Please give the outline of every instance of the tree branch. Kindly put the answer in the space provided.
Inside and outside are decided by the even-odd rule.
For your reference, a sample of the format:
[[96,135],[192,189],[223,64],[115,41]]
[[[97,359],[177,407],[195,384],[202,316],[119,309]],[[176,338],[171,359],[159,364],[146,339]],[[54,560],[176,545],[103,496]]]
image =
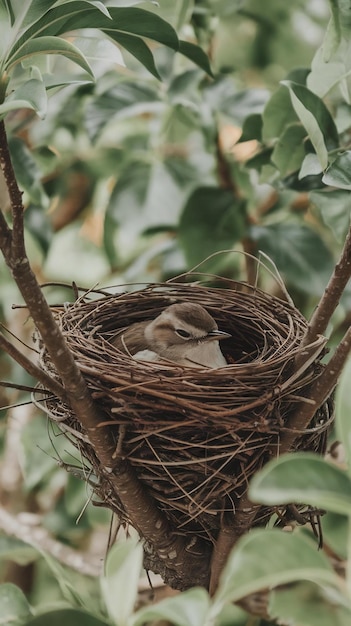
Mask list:
[[9,192],[13,217],[13,230],[9,229],[3,216],[0,219],[0,247],[3,252],[5,260],[21,293],[52,362],[62,382],[68,403],[87,434],[101,465],[101,475],[118,496],[132,524],[149,543],[166,567],[185,576],[196,563],[201,571],[207,567],[207,561],[202,551],[195,555],[184,539],[171,533],[166,517],[158,508],[154,500],[145,490],[127,460],[116,460],[114,456],[116,446],[111,428],[100,426],[105,420],[98,407],[93,401],[84,378],[64,338],[31,268],[26,253],[23,235],[23,212],[22,195],[18,187],[9,152],[4,123],[0,121],[0,165],[4,173]]
[[308,328],[302,344],[305,346],[313,342],[319,335],[324,334],[331,318],[340,300],[342,294],[351,276],[351,226],[346,238],[340,258],[334,269],[330,279],[322,297],[319,302],[309,322]]
[[58,397],[65,403],[67,400],[64,388],[60,383],[51,377],[30,360],[11,343],[3,335],[0,331],[0,347],[24,369],[29,374],[42,384],[44,388],[48,390]]
[[316,412],[328,398],[336,386],[341,373],[347,359],[351,351],[351,326],[345,334],[325,368],[311,386],[305,396],[315,404],[304,402],[299,404],[287,423],[287,429],[281,433],[279,448],[280,454],[289,451],[292,447],[295,441],[303,432],[308,427]]

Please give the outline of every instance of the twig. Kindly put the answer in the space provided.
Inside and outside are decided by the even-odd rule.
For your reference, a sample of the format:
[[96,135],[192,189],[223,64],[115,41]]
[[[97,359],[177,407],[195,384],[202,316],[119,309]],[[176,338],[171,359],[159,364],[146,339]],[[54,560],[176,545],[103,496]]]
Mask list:
[[287,430],[281,433],[279,449],[280,453],[289,451],[292,447],[295,441],[308,426],[316,412],[330,396],[337,383],[343,368],[351,350],[351,326],[345,334],[326,367],[318,378],[314,382],[305,397],[315,402],[314,404],[308,403],[300,403],[287,423]]
[[303,345],[307,345],[315,340],[318,335],[324,334],[331,318],[340,300],[342,294],[351,276],[351,227],[347,235],[340,258],[334,269],[330,279],[322,297],[319,302],[310,320],[306,334],[303,341]]
[[234,516],[231,517],[230,522],[223,516],[220,532],[212,553],[211,572],[209,592],[213,596],[218,586],[220,576],[228,558],[230,552],[241,536],[250,528],[255,517],[258,509],[262,505],[254,504],[249,500],[245,492],[238,502],[236,507]]
[[46,373],[22,353],[0,333],[0,347],[24,369],[28,373],[41,383],[44,387],[64,401],[67,401],[65,391],[62,385]]

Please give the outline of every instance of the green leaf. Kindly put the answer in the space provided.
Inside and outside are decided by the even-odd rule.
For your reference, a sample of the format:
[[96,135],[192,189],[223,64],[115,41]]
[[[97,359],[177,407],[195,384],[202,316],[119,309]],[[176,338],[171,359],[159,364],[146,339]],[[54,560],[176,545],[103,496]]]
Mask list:
[[99,36],[91,37],[89,36],[75,37],[74,44],[80,51],[86,59],[90,59],[96,61],[107,61],[111,64],[117,64],[125,67],[125,63],[119,47],[106,36],[99,33]]
[[344,448],[349,473],[351,476],[351,395],[350,391],[351,369],[351,358],[349,358],[342,372],[336,393],[336,426],[338,437],[342,443]]
[[207,618],[209,610],[209,597],[207,591],[202,588],[193,588],[175,597],[170,597],[151,606],[142,609],[135,614],[131,622],[131,626],[141,626],[146,623],[162,620],[164,620],[175,626],[202,626],[207,623]]
[[122,8],[110,7],[109,12],[111,19],[103,14],[99,8],[95,8],[94,3],[80,1],[68,1],[62,5],[52,8],[33,24],[18,38],[11,51],[10,57],[21,57],[22,51],[29,41],[40,37],[57,36],[64,34],[69,31],[84,28],[96,28],[102,30],[112,39],[123,46],[142,63],[154,76],[159,77],[150,49],[141,38],[144,37],[158,42],[173,49],[178,51],[179,43],[175,30],[164,20],[158,16],[139,8]]
[[276,623],[315,626],[349,626],[351,619],[351,609],[341,605],[345,603],[345,598],[338,597],[335,593],[331,596],[329,592],[306,581],[302,584],[296,585],[288,589],[278,589],[273,592],[270,602],[269,612],[271,617],[278,621]]
[[261,114],[267,102],[270,93],[265,89],[256,88],[252,89],[237,90],[232,82],[220,77],[210,84],[203,92],[204,97],[213,111],[220,111],[231,118],[234,122],[241,125],[249,114]]
[[252,480],[250,488],[250,497],[253,501],[271,505],[279,505],[291,503],[297,503],[308,504],[337,513],[351,516],[351,481],[347,474],[334,465],[312,453],[296,453],[285,455],[267,464]]
[[250,235],[257,244],[257,248],[266,253],[274,262],[288,283],[309,294],[318,295],[322,294],[332,271],[334,263],[332,255],[319,235],[309,227],[303,224],[284,222],[266,226],[251,226]]
[[240,199],[235,198],[232,191],[215,187],[199,187],[190,196],[184,208],[179,225],[179,241],[185,252],[188,263],[192,266],[202,261],[217,251],[231,249],[234,243],[240,239],[246,231],[246,202]]
[[[97,246],[89,239],[83,236],[80,231],[80,224],[76,222],[56,233],[54,237],[44,264],[44,272],[50,279],[65,282],[70,282],[75,281],[80,285],[89,287],[104,278],[108,273],[110,269],[108,261],[101,247]],[[84,257],[84,263],[78,261]]]
[[154,58],[149,48],[143,40],[135,36],[120,32],[114,32],[112,37],[111,32],[106,33],[117,43],[119,44],[133,56],[154,76],[158,79],[160,79],[160,75],[156,67]]
[[129,162],[126,168],[122,171],[112,192],[107,210],[109,215],[115,223],[119,225],[130,242],[147,229],[163,225],[173,229],[177,224],[182,207],[189,192],[197,182],[197,172],[189,162],[181,169],[181,180],[178,175],[176,159],[169,158],[161,162],[156,159],[153,163]]
[[64,623],[64,626],[87,626],[111,626],[106,622],[101,620],[89,614],[79,610],[71,609],[64,609],[62,610],[54,610],[37,616],[25,623],[25,626],[62,626]]
[[142,568],[143,554],[143,549],[141,543],[133,538],[126,541],[115,543],[108,555],[105,566],[105,573],[101,581],[102,590],[107,609],[110,616],[119,626],[124,626],[132,616],[138,592],[138,584]]
[[[66,463],[70,456],[70,451],[73,455],[73,446],[71,449],[68,442],[62,437],[55,437],[55,453],[53,450],[52,442],[48,436],[47,427],[43,419],[42,415],[37,415],[21,430],[21,462],[24,475],[24,482],[25,488],[29,491],[40,486],[45,485],[50,478],[57,470],[57,462],[55,456],[56,452]],[[33,441],[36,441],[36,447],[33,447]]]
[[280,137],[274,148],[272,155],[272,160],[279,170],[282,176],[284,176],[300,168],[300,167],[305,155],[304,142],[306,135],[306,129],[299,123],[294,123],[287,126]]
[[307,153],[301,165],[298,177],[300,181],[301,180],[309,176],[316,176],[320,175],[323,171],[322,167],[316,154],[314,153]]
[[51,36],[44,36],[30,40],[23,44],[19,51],[15,54],[9,57],[8,62],[8,71],[16,64],[22,62],[33,55],[42,54],[56,54],[64,56],[77,64],[93,78],[93,72],[89,64],[84,56],[78,48],[71,43],[59,37]]
[[31,78],[16,89],[6,98],[5,102],[0,105],[0,117],[4,117],[8,112],[24,108],[28,108],[34,110],[40,118],[45,118],[47,107],[47,94],[43,82],[37,79]]
[[21,590],[13,584],[10,583],[0,584],[0,623],[1,623],[7,626],[17,626],[28,623],[28,619],[33,615],[29,604],[25,596]]
[[323,182],[327,185],[341,189],[351,190],[351,150],[346,150],[346,151],[336,157],[336,158],[326,171],[323,177]]
[[340,558],[344,560],[348,558],[348,549],[349,519],[346,515],[341,515],[336,513],[328,512],[321,517],[322,534],[323,538],[323,543],[331,548]]
[[[29,2],[29,7],[25,12],[21,11],[22,16],[17,16],[16,23],[17,28],[25,28],[35,23],[56,4],[64,4],[65,0],[33,0]],[[103,13],[105,15],[109,18],[109,13],[107,7],[101,2],[94,0],[84,0],[86,4],[93,6]],[[23,9],[23,0],[19,4]]]
[[13,165],[19,186],[26,192],[33,203],[45,208],[48,208],[49,200],[44,190],[40,180],[41,174],[33,158],[32,154],[23,141],[15,137],[10,139],[9,144]]
[[179,43],[179,52],[183,55],[188,58],[192,61],[199,67],[205,71],[208,75],[213,76],[212,70],[210,64],[209,59],[207,55],[203,50],[203,49],[196,45],[186,41],[180,40]]
[[318,209],[325,224],[330,228],[337,240],[341,243],[343,243],[350,226],[350,217],[351,213],[350,202],[350,194],[348,191],[340,190],[330,190],[322,192],[315,191],[310,194],[310,200]]
[[320,162],[323,169],[327,168],[328,162],[328,151],[337,148],[339,143],[337,130],[333,119],[323,101],[306,87],[290,81],[282,81],[282,84],[288,88],[294,109],[305,128],[313,145]]
[[120,118],[160,111],[160,107],[163,107],[157,91],[146,84],[139,82],[125,80],[120,82],[114,87],[90,100],[86,105],[84,111],[86,125],[91,140],[95,141],[108,123],[116,118]]
[[[11,561],[23,566],[33,562],[38,558],[38,554],[36,550],[27,544],[13,537],[9,537],[5,535],[0,535],[0,556],[1,562]],[[1,616],[1,609],[0,614]]]
[[283,86],[280,86],[273,94],[266,104],[262,117],[263,121],[262,137],[265,142],[279,137],[284,131],[286,126],[299,120],[292,105],[289,93]]
[[87,2],[71,1],[50,10],[21,36],[15,44],[12,55],[19,52],[29,39],[45,36],[58,36],[73,30],[84,28],[99,28],[113,38],[115,33],[124,32],[135,36],[149,38],[178,51],[179,44],[177,36],[174,30],[165,20],[145,10],[138,8],[112,8],[108,9],[112,19],[104,15],[99,10],[92,8]]
[[242,134],[239,140],[239,143],[248,141],[252,140],[262,141],[262,136],[263,120],[262,115],[257,113],[258,114],[251,114],[245,119],[242,130]]
[[214,604],[220,605],[229,602],[235,602],[251,594],[263,589],[302,580],[310,580],[322,585],[332,586],[337,588],[339,584],[338,578],[325,554],[317,550],[316,543],[301,533],[292,533],[275,530],[253,530],[240,540],[229,556],[216,593],[214,597]]

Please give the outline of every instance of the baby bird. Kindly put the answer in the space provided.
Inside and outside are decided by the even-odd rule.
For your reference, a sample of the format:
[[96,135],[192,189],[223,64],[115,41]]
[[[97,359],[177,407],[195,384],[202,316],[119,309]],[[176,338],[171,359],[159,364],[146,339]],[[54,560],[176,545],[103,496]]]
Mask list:
[[210,314],[199,304],[184,302],[169,306],[160,313],[154,320],[134,323],[114,337],[111,342],[115,347],[128,352],[137,360],[154,361],[168,360],[181,365],[196,367],[218,368],[227,365],[219,345],[219,340],[231,337],[229,333],[218,330],[217,324]]

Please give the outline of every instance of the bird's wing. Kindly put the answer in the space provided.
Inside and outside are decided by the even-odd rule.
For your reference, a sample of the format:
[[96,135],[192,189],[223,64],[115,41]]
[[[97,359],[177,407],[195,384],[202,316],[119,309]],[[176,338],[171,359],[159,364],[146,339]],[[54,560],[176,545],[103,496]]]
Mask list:
[[120,330],[113,338],[111,342],[113,346],[125,352],[128,352],[133,355],[140,351],[147,350],[149,349],[144,336],[144,328],[148,322],[139,322],[131,325],[130,326]]

